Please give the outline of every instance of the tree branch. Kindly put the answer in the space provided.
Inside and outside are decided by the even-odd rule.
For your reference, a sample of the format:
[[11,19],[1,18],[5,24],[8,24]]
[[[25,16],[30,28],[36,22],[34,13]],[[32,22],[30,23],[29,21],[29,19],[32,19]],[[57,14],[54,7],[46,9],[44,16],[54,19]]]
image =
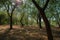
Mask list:
[[11,13],[11,17],[13,14],[14,9],[15,11],[16,6],[15,4],[14,7],[13,6]]
[[38,10],[43,9],[35,2],[37,1],[33,0],[32,1],[37,8]]
[[8,16],[10,16],[9,11],[9,5],[7,5],[7,12]]
[[10,16],[9,11],[9,5],[7,5],[3,3],[3,4],[6,9],[8,16]]
[[49,1],[50,0],[46,0],[46,4],[44,5],[43,9],[45,12],[46,7],[47,8]]

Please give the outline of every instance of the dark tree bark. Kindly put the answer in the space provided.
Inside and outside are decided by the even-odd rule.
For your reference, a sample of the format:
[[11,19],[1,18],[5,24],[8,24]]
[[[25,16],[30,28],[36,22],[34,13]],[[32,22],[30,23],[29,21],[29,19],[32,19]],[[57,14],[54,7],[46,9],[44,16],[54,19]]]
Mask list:
[[23,22],[22,21],[23,18],[21,18],[20,22],[22,27],[23,26],[24,26]]
[[48,37],[48,40],[53,40],[52,32],[51,29],[50,24],[45,14],[45,12],[44,12],[47,7],[49,0],[47,0],[45,6],[42,8],[37,4],[35,0],[32,0],[32,1],[38,10],[41,16],[42,17],[45,24]]
[[12,16],[10,16],[10,29],[14,28],[12,26]]
[[42,29],[41,22],[41,16],[39,12],[38,15],[38,23],[40,28]]

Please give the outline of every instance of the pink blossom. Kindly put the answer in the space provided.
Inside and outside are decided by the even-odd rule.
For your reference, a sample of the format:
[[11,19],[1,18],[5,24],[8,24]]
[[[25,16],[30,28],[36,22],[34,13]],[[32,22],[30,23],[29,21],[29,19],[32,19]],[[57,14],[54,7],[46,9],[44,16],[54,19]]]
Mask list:
[[22,1],[23,0],[16,0],[16,4],[19,5]]

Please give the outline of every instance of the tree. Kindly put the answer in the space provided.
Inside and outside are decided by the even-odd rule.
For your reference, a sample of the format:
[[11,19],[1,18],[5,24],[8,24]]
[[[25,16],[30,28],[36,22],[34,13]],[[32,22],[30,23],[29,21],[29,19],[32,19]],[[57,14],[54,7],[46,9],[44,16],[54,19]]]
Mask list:
[[[11,5],[9,2],[8,5],[7,4],[5,5],[6,9],[7,9],[7,13],[10,19],[10,29],[12,29],[12,16],[13,16],[13,13],[17,5],[13,5],[13,8],[10,9]],[[7,1],[10,2],[10,1]],[[7,6],[6,5],[7,5]],[[11,12],[10,12],[11,11]]]
[[22,1],[20,0],[9,0],[7,1],[5,0],[5,3],[4,0],[1,0],[2,3],[0,4],[4,4],[2,5],[6,8],[8,16],[9,16],[10,20],[10,29],[12,29],[12,19],[13,13],[15,9],[18,5],[22,3]]
[[24,14],[23,12],[21,16],[20,15],[21,19],[20,20],[21,26],[24,26],[23,22]]
[[47,6],[49,2],[49,0],[46,1],[46,3],[42,9],[38,4],[37,4],[35,0],[32,0],[32,1],[38,10],[40,14],[43,19],[45,24],[48,37],[48,40],[53,40],[52,32],[50,26],[50,24],[45,14],[45,12],[44,12],[47,7]]

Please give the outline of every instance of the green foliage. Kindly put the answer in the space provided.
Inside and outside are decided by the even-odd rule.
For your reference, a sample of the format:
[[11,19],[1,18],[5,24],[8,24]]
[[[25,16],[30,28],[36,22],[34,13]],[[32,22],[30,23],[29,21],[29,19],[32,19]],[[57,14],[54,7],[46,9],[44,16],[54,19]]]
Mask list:
[[7,24],[7,18],[5,13],[4,12],[0,12],[0,24]]
[[[30,24],[32,25],[32,24],[37,24],[37,14],[38,14],[38,12],[37,10],[31,1],[31,0],[26,0],[23,5],[21,5],[16,8],[13,14],[13,24],[20,24],[21,17],[22,19],[23,24],[28,25],[29,24],[30,25]],[[49,20],[51,25],[56,25],[57,23],[56,23],[57,22],[56,19],[60,19],[60,16],[59,17],[56,15],[58,13],[58,15],[60,15],[60,12],[59,12],[60,11],[60,0],[50,0],[49,4],[45,12],[46,12],[46,15],[49,21]],[[10,21],[8,20],[8,16],[7,17],[5,13],[2,13],[0,12],[1,13],[0,15],[0,18],[3,18],[1,19],[2,21],[5,20],[4,22],[7,23]],[[42,7],[45,5],[46,0],[36,0],[37,3]],[[2,6],[2,4],[10,5],[11,6],[9,2],[7,3],[8,0],[2,0],[0,1],[0,6]],[[5,12],[3,10],[5,10],[6,11],[6,9],[4,9],[4,6],[2,7],[2,11]],[[4,17],[6,17],[7,19],[5,20],[5,18]],[[3,14],[2,16],[1,14]],[[22,16],[24,17],[22,18]],[[11,10],[8,10],[11,11]],[[3,15],[5,15],[3,16]],[[11,1],[11,0],[10,0]],[[7,12],[6,12],[7,13]],[[23,16],[24,15],[24,16]],[[42,24],[43,24],[43,23]]]
[[0,6],[1,8],[4,4],[5,5],[6,2],[10,0],[0,0]]

